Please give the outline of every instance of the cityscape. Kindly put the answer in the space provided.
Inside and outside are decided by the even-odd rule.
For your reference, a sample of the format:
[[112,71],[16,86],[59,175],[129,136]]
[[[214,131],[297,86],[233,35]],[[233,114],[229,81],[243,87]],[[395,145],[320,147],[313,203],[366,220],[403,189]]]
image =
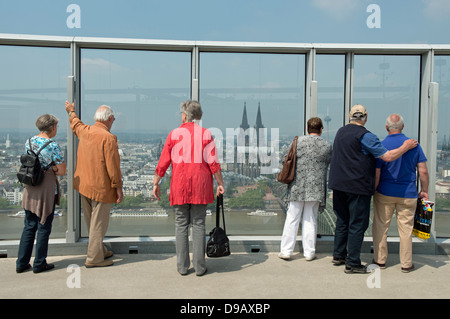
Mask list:
[[[111,215],[113,219],[111,223],[114,230],[114,217],[120,218],[153,217],[167,217],[174,212],[169,202],[170,174],[170,166],[161,182],[161,189],[163,194],[159,202],[152,195],[154,174],[167,134],[146,134],[124,133],[117,133],[121,160],[124,200],[120,205],[113,205]],[[279,220],[274,225],[274,232],[279,232],[284,219],[286,205],[283,201],[283,197],[286,186],[275,181],[281,162],[277,160],[276,167],[272,174],[261,175],[261,163],[258,155],[257,161],[252,161],[248,151],[249,139],[247,134],[244,138],[246,145],[243,160],[239,160],[238,141],[240,137],[235,136],[234,163],[221,163],[223,177],[226,191],[226,209],[230,214],[229,223],[233,225],[233,216],[238,219],[244,217],[254,221],[256,216],[260,216],[265,219],[270,218]],[[23,153],[25,141],[36,133],[20,131],[14,133],[0,132],[0,211],[3,216],[7,212],[9,216],[20,216],[23,187],[17,180],[16,174],[20,166],[19,157]],[[58,210],[63,216],[67,207],[67,175],[59,177],[62,196],[61,204]],[[280,145],[275,158],[283,158],[287,152],[291,142],[291,136],[275,141]],[[242,122],[235,124],[245,131],[250,127],[245,102],[243,106]],[[62,129],[61,136],[56,136],[55,140],[61,147],[63,151],[67,156],[67,140]],[[258,104],[258,115],[254,127],[259,134],[259,128],[264,128],[262,121],[262,115]],[[226,157],[226,144],[222,141],[216,141],[216,145],[222,149],[224,160]],[[215,213],[215,202],[208,206],[208,214]],[[136,224],[141,222],[133,220]],[[266,225],[268,220],[263,220]]]
[[[287,206],[284,197],[287,186],[276,182],[277,173],[289,148],[292,137],[279,137],[277,150],[268,150],[277,152],[275,158],[279,159],[276,169],[270,174],[261,174],[262,164],[259,157],[252,161],[249,155],[249,138],[247,134],[243,139],[246,145],[244,155],[239,161],[238,153],[243,151],[238,146],[239,135],[235,138],[234,161],[221,163],[226,193],[225,207],[228,212],[229,224],[235,224],[237,233],[250,231],[241,225],[254,223],[254,232],[280,234]],[[170,167],[161,182],[162,198],[158,202],[152,194],[154,174],[167,134],[135,134],[118,132],[119,149],[123,179],[124,201],[119,205],[113,205],[111,217],[134,219],[131,223],[142,223],[134,218],[157,217],[168,217],[174,212],[169,203]],[[0,132],[0,215],[8,214],[9,217],[20,217],[23,187],[17,180],[16,174],[19,168],[19,157],[23,153],[25,140],[35,133],[22,131],[13,133]],[[450,212],[450,137],[445,136],[438,144],[438,170],[436,174],[436,201],[440,211]],[[319,215],[319,234],[333,235],[335,218],[332,208],[332,194],[330,190],[325,212]],[[236,123],[242,130],[237,132],[244,132],[253,127],[258,135],[264,127],[263,118],[259,102],[256,120],[253,126],[247,115],[247,106],[244,102],[240,123]],[[67,206],[67,175],[60,177],[62,200],[57,212],[63,217]],[[67,144],[65,136],[61,134],[56,140],[67,155]],[[216,141],[216,145],[223,150],[224,160],[227,152],[224,141]],[[258,224],[272,224],[270,231],[266,228],[259,229]],[[211,203],[208,208],[209,215],[215,212],[215,204]],[[327,116],[324,121],[328,123],[331,119]],[[323,137],[328,139],[328,130]],[[254,216],[261,216],[260,220],[256,220]],[[366,235],[371,234],[370,226]]]

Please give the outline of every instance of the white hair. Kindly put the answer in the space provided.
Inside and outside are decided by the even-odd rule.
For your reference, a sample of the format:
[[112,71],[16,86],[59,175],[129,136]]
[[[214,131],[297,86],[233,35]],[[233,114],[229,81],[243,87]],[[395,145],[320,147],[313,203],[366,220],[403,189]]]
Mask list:
[[386,120],[386,125],[389,131],[400,131],[403,129],[404,123],[403,117],[399,114],[394,113],[394,114],[389,115],[387,119]]
[[94,120],[97,121],[102,122],[106,122],[109,118],[110,116],[114,115],[114,113],[110,106],[105,105],[101,105],[97,110],[94,116]]

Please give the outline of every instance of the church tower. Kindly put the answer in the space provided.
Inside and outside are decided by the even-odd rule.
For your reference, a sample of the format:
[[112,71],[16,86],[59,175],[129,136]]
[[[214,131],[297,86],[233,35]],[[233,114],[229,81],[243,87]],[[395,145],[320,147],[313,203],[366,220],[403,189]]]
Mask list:
[[247,150],[249,143],[249,137],[247,133],[250,126],[249,126],[248,122],[246,106],[246,102],[244,102],[244,106],[241,124],[240,125],[240,130],[241,128],[244,135],[244,145],[240,145],[240,142],[242,138],[240,134],[236,137],[238,138],[237,143],[238,146],[245,146],[245,149],[235,149],[235,172],[243,175],[247,175],[248,173],[248,155],[246,151],[244,155],[245,156],[244,163],[240,162],[241,161],[240,159],[238,163],[238,157],[237,152],[241,152],[245,150]]
[[[246,106],[246,102],[244,102],[244,108],[243,112],[242,121],[240,126],[244,131],[248,129],[249,127],[247,116]],[[246,144],[247,146],[248,142],[246,139]]]
[[[257,137],[258,137],[257,144],[259,147],[260,138],[260,134],[263,134],[264,134],[262,130],[260,133],[260,128],[263,129],[264,127],[263,122],[262,124],[262,119],[260,106],[260,102],[258,102],[258,108],[257,112],[256,123],[254,127],[256,131]],[[265,136],[263,135],[261,136],[261,140],[265,140]]]
[[7,137],[5,145],[6,148],[10,148],[11,145],[10,138],[9,134],[7,134]]

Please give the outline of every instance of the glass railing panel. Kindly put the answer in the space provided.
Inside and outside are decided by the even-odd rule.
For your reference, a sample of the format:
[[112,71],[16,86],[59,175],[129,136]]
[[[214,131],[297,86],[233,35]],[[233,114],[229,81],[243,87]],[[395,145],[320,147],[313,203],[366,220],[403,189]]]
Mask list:
[[[113,108],[116,119],[110,132],[118,137],[123,182],[124,200],[120,205],[114,204],[111,210],[111,216],[107,236],[174,236],[174,209],[169,205],[167,192],[170,184],[170,168],[161,182],[163,196],[161,201],[157,201],[152,194],[154,173],[163,146],[168,133],[181,124],[180,103],[190,98],[191,54],[186,52],[172,52],[82,49],[81,54],[81,120],[92,126],[94,113],[100,105],[106,104]],[[81,226],[81,236],[87,236],[86,225],[82,217]]]
[[[354,89],[353,104],[361,104],[366,107],[368,114],[368,120],[365,126],[368,130],[378,136],[381,141],[386,137],[387,133],[385,126],[386,120],[389,115],[393,113],[399,113],[404,119],[405,127],[402,133],[411,138],[418,139],[419,131],[419,110],[420,88],[420,56],[388,55],[355,55],[354,66]],[[398,236],[396,220],[394,215],[388,233],[391,236]],[[370,223],[366,236],[372,236],[372,213]]]
[[[70,50],[63,48],[52,48],[9,46],[0,46],[0,193],[0,239],[19,239],[24,225],[23,210],[21,206],[24,186],[18,182],[16,174],[20,166],[20,155],[25,152],[25,142],[29,138],[40,133],[35,125],[36,119],[42,114],[52,114],[60,120],[57,135],[52,139],[59,144],[65,155],[67,154],[67,114],[63,106],[67,95],[67,77],[70,73]],[[53,220],[51,238],[64,238],[67,227],[67,198],[67,176],[59,177],[62,196],[61,205],[56,207],[58,214]]]
[[450,237],[450,128],[448,124],[448,120],[450,116],[450,56],[435,56],[434,65],[434,81],[439,82],[439,102],[438,125],[437,152],[437,163],[435,175],[436,176],[435,217],[434,221],[436,236],[441,237]]
[[[222,155],[222,166],[226,189],[225,206],[227,217],[227,232],[234,235],[281,235],[285,218],[286,204],[284,198],[287,186],[276,181],[277,174],[294,136],[303,134],[304,123],[305,56],[293,54],[215,53],[200,53],[200,101],[204,107],[203,126],[211,129]],[[208,222],[210,228],[215,222],[212,217]],[[243,134],[242,139],[238,138],[239,134]],[[214,217],[215,208],[211,208]]]

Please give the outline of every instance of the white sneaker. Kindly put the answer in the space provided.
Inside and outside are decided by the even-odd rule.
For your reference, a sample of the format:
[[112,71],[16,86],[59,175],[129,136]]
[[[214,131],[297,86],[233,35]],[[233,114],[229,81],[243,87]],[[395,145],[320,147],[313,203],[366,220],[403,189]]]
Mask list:
[[307,261],[311,261],[317,258],[316,257],[314,254],[313,256],[309,257],[305,257],[306,262]]
[[284,254],[280,252],[278,255],[279,258],[285,260],[290,260],[291,258],[291,256],[289,255]]

